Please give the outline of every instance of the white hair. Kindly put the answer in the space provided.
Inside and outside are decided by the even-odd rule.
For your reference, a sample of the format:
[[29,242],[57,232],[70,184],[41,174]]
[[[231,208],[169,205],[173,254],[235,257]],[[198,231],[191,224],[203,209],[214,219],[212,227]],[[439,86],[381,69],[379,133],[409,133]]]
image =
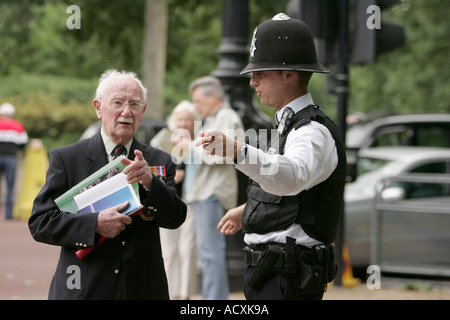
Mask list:
[[207,96],[212,95],[210,94],[214,93],[217,95],[219,99],[223,100],[224,96],[224,91],[221,83],[219,79],[213,76],[205,76],[200,78],[199,78],[191,82],[188,90],[191,95],[196,88],[201,88],[203,94]]
[[147,90],[134,72],[126,71],[120,71],[113,69],[109,69],[104,72],[101,76],[99,80],[98,86],[96,90],[96,97],[97,99],[102,97],[103,96],[105,91],[108,87],[109,83],[113,78],[118,77],[129,77],[135,80],[141,88],[142,90],[143,96],[143,100],[146,101],[147,97]]
[[174,108],[172,112],[167,121],[167,125],[170,131],[171,130],[172,131],[176,129],[176,117],[180,112],[187,111],[192,115],[193,121],[200,120],[200,117],[194,105],[190,102],[186,100],[183,100]]
[[14,106],[9,103],[4,103],[0,105],[0,114],[5,115],[11,117],[13,117],[15,113],[15,109]]

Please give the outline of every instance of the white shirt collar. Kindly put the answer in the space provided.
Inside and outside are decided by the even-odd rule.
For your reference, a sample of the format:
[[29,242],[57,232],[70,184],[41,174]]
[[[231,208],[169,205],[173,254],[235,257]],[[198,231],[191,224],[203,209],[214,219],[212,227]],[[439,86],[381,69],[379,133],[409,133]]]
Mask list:
[[[102,127],[101,132],[101,134],[105,148],[109,161],[110,161],[113,159],[113,155],[112,157],[111,154],[113,150],[116,146],[117,144],[112,141],[109,137],[104,131]],[[127,157],[131,146],[133,138],[127,144],[125,144],[126,151],[127,152],[123,155]]]
[[280,110],[276,112],[276,118],[278,123],[280,121],[283,114],[285,107],[289,107],[296,113],[305,108],[309,105],[314,104],[312,97],[310,93],[308,93],[292,101],[285,106]]

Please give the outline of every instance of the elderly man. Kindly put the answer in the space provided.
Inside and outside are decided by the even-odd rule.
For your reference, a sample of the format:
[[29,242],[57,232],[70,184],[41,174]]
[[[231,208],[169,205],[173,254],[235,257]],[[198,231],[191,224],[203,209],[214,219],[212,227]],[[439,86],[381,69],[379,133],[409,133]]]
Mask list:
[[[46,183],[35,199],[32,214],[29,221],[29,228],[35,240],[49,244],[61,246],[61,255],[49,290],[49,299],[169,299],[168,288],[160,247],[159,228],[177,228],[185,221],[186,207],[176,193],[174,181],[175,167],[169,154],[139,142],[134,137],[146,109],[146,90],[134,73],[109,70],[101,76],[93,104],[98,118],[102,120],[102,130],[93,137],[67,146],[55,149],[50,154]],[[126,203],[96,213],[72,214],[59,210],[54,200],[59,196],[113,159],[116,146],[120,146],[127,158],[121,159],[129,183],[139,182],[140,201],[147,208],[152,208],[151,213],[139,214],[132,218],[120,213],[127,205]],[[81,261],[74,252],[80,248],[96,246],[101,236],[109,238]],[[158,178],[150,173],[149,166],[165,166],[166,176]],[[78,277],[76,285],[69,285],[74,276]]]

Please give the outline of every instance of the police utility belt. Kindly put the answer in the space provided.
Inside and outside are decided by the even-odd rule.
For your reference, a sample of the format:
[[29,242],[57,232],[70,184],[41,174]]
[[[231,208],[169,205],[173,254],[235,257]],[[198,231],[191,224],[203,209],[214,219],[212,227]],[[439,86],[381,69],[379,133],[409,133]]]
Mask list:
[[326,289],[327,284],[333,280],[337,273],[337,267],[335,263],[334,247],[330,244],[323,244],[314,246],[310,248],[300,245],[296,245],[294,238],[287,237],[286,244],[278,243],[270,243],[246,246],[243,250],[244,263],[255,268],[253,273],[246,285],[255,290],[259,289],[268,275],[275,270],[281,271],[282,276],[297,278],[297,282],[298,290],[304,293],[313,293],[327,290]]

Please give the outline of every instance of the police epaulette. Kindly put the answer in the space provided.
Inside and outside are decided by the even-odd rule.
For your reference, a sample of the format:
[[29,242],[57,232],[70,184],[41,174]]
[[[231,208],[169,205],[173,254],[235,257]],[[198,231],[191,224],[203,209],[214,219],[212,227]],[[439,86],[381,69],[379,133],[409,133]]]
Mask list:
[[303,119],[302,119],[295,123],[294,127],[295,129],[296,130],[302,126],[306,124],[311,122],[311,119],[309,118],[305,118]]

